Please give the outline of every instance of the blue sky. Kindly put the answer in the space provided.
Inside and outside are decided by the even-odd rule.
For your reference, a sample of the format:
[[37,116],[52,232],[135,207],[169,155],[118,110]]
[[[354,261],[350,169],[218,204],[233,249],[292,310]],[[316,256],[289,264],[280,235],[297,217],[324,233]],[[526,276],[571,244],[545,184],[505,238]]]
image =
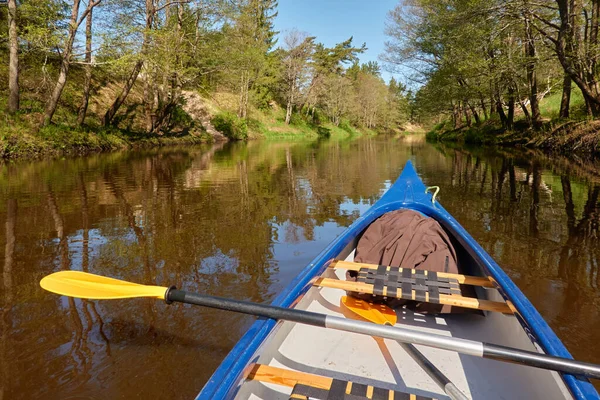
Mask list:
[[[332,46],[353,36],[353,42],[357,47],[366,42],[368,49],[364,54],[360,55],[361,62],[378,61],[378,57],[384,50],[385,35],[384,30],[387,13],[397,5],[400,0],[279,0],[278,15],[275,21],[275,28],[282,35],[294,28],[316,37],[318,41],[328,46]],[[392,75],[385,71],[381,72],[387,82]],[[279,43],[284,42],[280,39]]]

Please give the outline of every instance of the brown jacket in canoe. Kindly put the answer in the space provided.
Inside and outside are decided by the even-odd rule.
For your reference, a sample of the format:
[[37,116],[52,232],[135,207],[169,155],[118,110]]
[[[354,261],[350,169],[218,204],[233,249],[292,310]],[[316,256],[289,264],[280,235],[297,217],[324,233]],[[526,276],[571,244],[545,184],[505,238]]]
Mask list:
[[[366,230],[360,239],[356,249],[355,262],[374,264],[405,268],[421,269],[440,272],[459,273],[456,253],[447,234],[437,221],[412,210],[402,209],[386,213],[371,224]],[[419,303],[403,300],[390,299],[388,302],[390,306],[398,306],[404,304],[418,312],[427,313],[445,313],[457,311],[446,305]],[[356,273],[346,276],[350,280],[355,280]]]

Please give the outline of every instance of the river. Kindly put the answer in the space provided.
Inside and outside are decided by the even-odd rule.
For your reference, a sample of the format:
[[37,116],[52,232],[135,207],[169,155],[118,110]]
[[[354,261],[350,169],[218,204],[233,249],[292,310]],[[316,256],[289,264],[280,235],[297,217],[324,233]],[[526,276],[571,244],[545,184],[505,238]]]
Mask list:
[[40,290],[39,279],[52,272],[71,268],[143,283],[178,286],[183,289],[260,302],[269,302],[319,251],[381,196],[410,158],[427,185],[440,185],[440,201],[505,270],[537,308],[576,358],[600,364],[600,208],[600,172],[593,165],[530,153],[443,147],[423,142],[422,137],[340,140],[284,142],[257,141],[222,145],[124,152],[46,161],[0,164],[0,256],[3,261],[0,291],[0,399],[63,398],[193,398],[254,318],[148,299],[89,301],[62,297]]

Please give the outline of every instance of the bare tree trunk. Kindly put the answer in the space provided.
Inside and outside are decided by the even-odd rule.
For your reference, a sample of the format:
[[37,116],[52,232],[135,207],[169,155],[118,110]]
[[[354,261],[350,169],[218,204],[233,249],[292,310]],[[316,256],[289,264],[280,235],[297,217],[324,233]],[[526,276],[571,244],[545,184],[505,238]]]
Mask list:
[[484,99],[484,97],[482,96],[480,96],[480,102],[482,111],[484,115],[484,119],[487,120],[488,120],[488,114]]
[[563,81],[563,88],[560,107],[559,116],[561,118],[569,118],[570,110],[571,83],[571,79],[569,75],[565,74]]
[[535,40],[531,26],[531,21],[526,18],[525,20],[526,32],[525,51],[526,49],[527,63],[526,67],[527,73],[527,78],[530,89],[531,122],[534,127],[539,127],[541,120],[540,110],[537,96],[538,94],[537,85],[536,62],[536,55]]
[[69,25],[69,32],[63,48],[59,75],[55,87],[47,104],[41,125],[42,126],[46,126],[50,123],[55,112],[60,98],[65,85],[69,68],[72,49],[78,27],[77,20],[79,12],[80,0],[74,0],[72,8],[72,13]]
[[151,86],[151,72],[148,68],[148,65],[146,65],[143,95],[144,107],[145,122],[146,132],[150,133],[153,131],[154,121],[154,112],[153,114],[154,106],[154,92]]
[[285,123],[289,125],[290,123],[292,113],[293,109],[294,96],[295,88],[295,84],[293,80],[290,85],[290,92],[287,103],[286,112]]
[[69,25],[69,32],[63,48],[59,75],[55,87],[47,104],[41,124],[42,127],[46,126],[50,123],[58,105],[58,103],[67,80],[67,76],[70,65],[74,40],[79,26],[87,16],[87,15],[94,7],[100,3],[100,0],[96,0],[95,2],[90,2],[82,16],[78,19],[81,0],[74,0],[72,8],[72,12]]
[[106,112],[103,118],[103,125],[107,126],[111,124],[116,114],[123,103],[126,99],[137,79],[141,70],[144,65],[144,58],[146,54],[149,39],[148,36],[147,31],[152,28],[154,17],[154,7],[153,0],[146,0],[146,31],[143,36],[142,51],[141,57],[136,63],[120,94]]
[[527,108],[525,103],[519,98],[518,102],[524,114],[527,121],[531,124],[532,122],[531,116],[528,109]]
[[238,112],[238,117],[246,119],[247,115],[248,98],[250,75],[250,71],[243,71],[241,76],[240,95],[240,100]]
[[471,111],[472,114],[475,120],[475,122],[478,126],[481,122],[480,117],[475,107],[473,106],[468,102],[466,102],[466,103]]
[[495,101],[496,107],[496,111],[499,115],[501,122],[504,127],[507,127],[508,123],[508,119],[504,110],[501,99],[500,95],[497,92]]
[[19,95],[19,69],[18,51],[17,20],[17,5],[16,0],[8,0],[8,24],[9,46],[9,87],[8,112],[12,114],[19,110],[19,104],[20,100]]
[[93,13],[91,9],[86,18],[86,48],[85,63],[86,61],[85,70],[85,78],[82,101],[78,113],[78,124],[82,126],[85,120],[89,101],[89,97],[91,85],[92,69],[92,25]]
[[456,103],[453,103],[452,106],[452,114],[454,129],[458,129],[460,127],[459,122],[460,124],[459,120],[460,120],[458,107]]
[[514,120],[515,100],[515,94],[513,85],[512,84],[509,86],[508,93],[508,108],[507,121],[506,128],[508,129],[512,129]]
[[[170,7],[175,7],[176,15],[176,29],[177,35],[173,44],[175,51],[176,51],[174,68],[172,72],[170,66],[163,72],[163,84],[160,90],[156,86],[152,86],[154,93],[154,109],[151,114],[151,119],[152,123],[150,133],[156,133],[160,134],[160,131],[168,129],[173,111],[177,105],[181,90],[181,83],[179,78],[177,69],[181,61],[179,51],[182,39],[181,35],[183,19],[183,4],[177,4],[166,8],[169,14],[173,11]],[[173,17],[171,15],[165,19],[168,20]]]
[[471,116],[469,112],[469,110],[467,106],[467,102],[465,101],[463,101],[462,107],[464,111],[465,118],[467,126],[470,127],[472,126],[472,121]]
[[130,75],[125,84],[124,88],[116,99],[106,112],[103,118],[103,125],[107,126],[111,124],[113,119],[121,106],[127,97],[135,82],[144,63],[143,59],[139,59],[136,63]]

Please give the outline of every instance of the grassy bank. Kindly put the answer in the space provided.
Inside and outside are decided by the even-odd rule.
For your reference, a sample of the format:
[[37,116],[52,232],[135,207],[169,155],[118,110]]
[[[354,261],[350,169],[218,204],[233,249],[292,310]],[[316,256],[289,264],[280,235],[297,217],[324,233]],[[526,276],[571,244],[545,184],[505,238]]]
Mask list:
[[178,108],[169,131],[151,135],[143,131],[143,106],[135,102],[141,89],[137,87],[115,126],[103,127],[99,122],[101,111],[105,109],[110,99],[110,94],[99,93],[92,99],[89,115],[84,126],[77,126],[77,97],[63,104],[55,118],[56,123],[38,130],[38,124],[42,114],[44,104],[34,97],[24,97],[22,112],[12,115],[5,114],[6,96],[0,100],[0,157],[6,159],[77,154],[135,148],[210,142],[222,134],[230,140],[261,139],[280,140],[313,139],[331,137],[345,137],[378,134],[371,129],[357,129],[344,120],[337,126],[328,122],[319,122],[327,119],[321,117],[311,118],[294,114],[290,125],[284,123],[285,111],[274,104],[267,110],[250,107],[248,119],[244,120],[237,117],[234,111],[237,104],[237,96],[229,93],[217,93],[206,97],[193,92],[186,102]]
[[571,116],[568,120],[558,118],[561,99],[561,92],[554,93],[544,98],[540,103],[540,109],[542,116],[542,124],[537,130],[530,127],[521,111],[515,115],[515,122],[512,130],[507,130],[502,127],[499,119],[495,116],[476,125],[454,129],[450,120],[444,121],[434,126],[426,135],[427,141],[458,142],[477,145],[521,146],[533,148],[547,149],[559,152],[575,152],[591,154],[600,154],[600,121],[589,119],[586,113],[584,100],[579,90],[574,89],[571,96],[570,111]]
[[155,147],[180,144],[197,144],[212,141],[206,134],[188,134],[144,135],[136,134],[114,128],[105,129],[99,128],[73,128],[69,126],[54,125],[36,132],[14,129],[6,130],[0,129],[0,158],[8,159],[17,158],[35,158],[43,156],[48,156],[52,157],[70,154],[84,154],[96,152],[120,150],[125,149]]
[[78,154],[136,148],[208,142],[214,140],[181,106],[177,107],[169,123],[167,131],[151,135],[144,132],[143,108],[141,102],[143,95],[143,83],[136,83],[116,118],[114,126],[104,127],[100,124],[101,118],[121,88],[119,84],[110,82],[109,77],[98,74],[93,82],[86,120],[83,126],[78,126],[77,119],[83,81],[83,71],[77,66],[73,66],[69,83],[65,88],[58,108],[53,119],[54,123],[39,130],[39,123],[42,117],[45,105],[44,90],[35,86],[39,83],[31,72],[21,74],[21,100],[20,111],[14,115],[7,114],[7,88],[0,86],[0,158],[35,158],[45,156],[53,157],[68,154]]
[[348,120],[343,120],[337,126],[329,122],[327,117],[319,114],[312,116],[297,113],[293,113],[289,124],[285,124],[285,110],[273,101],[267,108],[257,108],[249,105],[247,121],[242,121],[234,115],[237,107],[238,96],[234,94],[221,92],[202,98],[205,107],[212,116],[213,126],[218,127],[214,117],[230,120],[229,124],[232,128],[231,136],[235,136],[239,139],[268,139],[273,140],[282,139],[286,140],[303,139],[312,139],[331,136],[342,137],[368,135],[377,135],[376,131],[364,128],[357,128],[351,125]]
[[130,148],[142,148],[181,144],[192,144],[209,142],[213,140],[206,132],[197,129],[191,130],[179,130],[160,135],[149,135],[143,132],[115,127],[106,128],[96,124],[78,127],[73,124],[64,123],[54,124],[41,129],[37,129],[37,119],[30,114],[19,114],[11,116],[0,114],[1,121],[0,126],[0,158],[8,159],[15,158],[35,158],[43,156],[56,156],[68,154],[83,154],[95,152],[119,150]]

